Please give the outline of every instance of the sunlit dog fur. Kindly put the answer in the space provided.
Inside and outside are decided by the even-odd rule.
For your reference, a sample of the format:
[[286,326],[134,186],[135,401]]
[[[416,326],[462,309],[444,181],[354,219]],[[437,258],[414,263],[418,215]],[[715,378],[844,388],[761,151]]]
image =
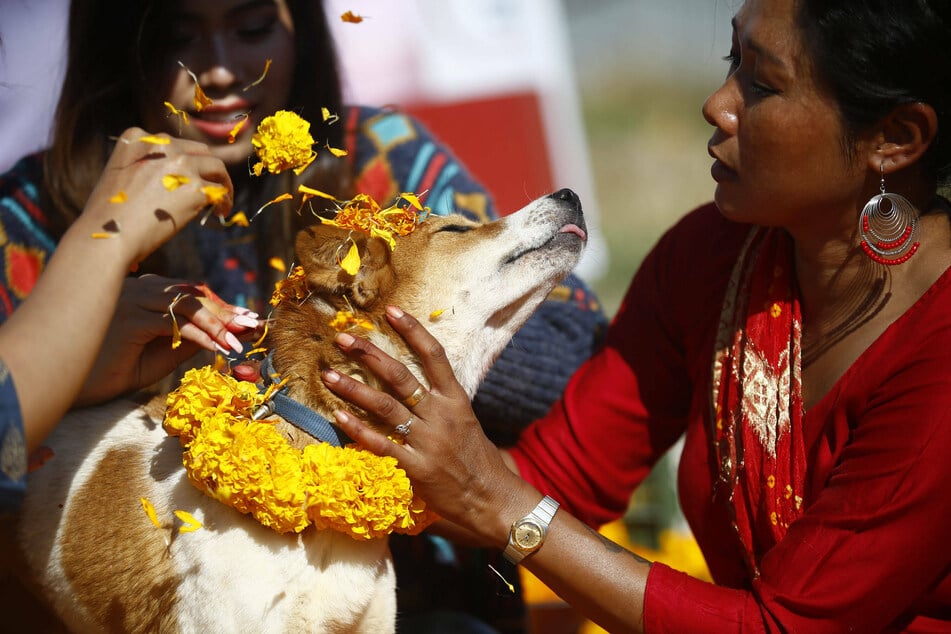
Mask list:
[[[79,631],[300,632],[392,632],[396,621],[395,577],[386,539],[359,542],[342,533],[307,528],[300,534],[281,535],[201,493],[186,478],[179,439],[168,437],[161,426],[162,407],[154,400],[146,406],[129,399],[70,413],[47,442],[55,457],[29,476],[27,497],[13,528],[19,566],[26,579],[70,630]],[[368,335],[375,344],[405,363],[424,381],[418,361],[384,318],[385,305],[395,304],[418,317],[443,345],[456,374],[470,397],[507,341],[579,259],[585,241],[584,222],[576,196],[564,190],[492,223],[477,224],[459,216],[430,217],[392,249],[383,241],[321,224],[301,233],[295,245],[312,293],[303,303],[284,302],[275,314],[269,341],[278,373],[295,378],[287,385],[290,395],[328,417],[342,403],[323,386],[318,373],[329,366],[370,381],[365,371],[337,350],[330,322],[338,310],[350,309],[376,326]],[[154,527],[144,512],[139,497],[150,499],[160,517],[171,517],[174,509],[187,510],[203,523],[203,529],[185,534]],[[358,240],[363,264],[354,278],[337,265],[351,235]],[[285,428],[296,444],[311,441],[293,427]]]

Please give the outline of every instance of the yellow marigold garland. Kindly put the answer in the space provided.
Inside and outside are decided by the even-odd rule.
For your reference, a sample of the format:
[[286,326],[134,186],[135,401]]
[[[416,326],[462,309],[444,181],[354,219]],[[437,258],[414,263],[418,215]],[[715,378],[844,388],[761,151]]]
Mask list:
[[408,534],[419,533],[437,518],[414,494],[409,480],[394,458],[378,456],[355,446],[339,448],[325,443],[310,445],[301,450],[291,447],[271,423],[251,421],[251,412],[264,401],[255,384],[237,380],[207,366],[187,371],[179,388],[168,395],[164,426],[169,435],[178,436],[185,449],[183,463],[192,483],[208,495],[245,513],[278,532],[300,532],[312,523],[316,528],[342,531],[357,539],[381,538],[393,532]]

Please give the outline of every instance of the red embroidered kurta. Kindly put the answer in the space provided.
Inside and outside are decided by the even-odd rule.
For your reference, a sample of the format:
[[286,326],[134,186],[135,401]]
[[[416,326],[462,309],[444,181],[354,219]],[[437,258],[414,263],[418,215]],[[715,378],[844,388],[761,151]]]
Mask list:
[[525,432],[513,453],[522,475],[584,521],[596,526],[623,515],[632,492],[667,448],[685,433],[678,483],[681,504],[717,585],[696,580],[655,563],[646,587],[645,624],[647,631],[696,632],[763,631],[810,632],[951,631],[951,389],[951,270],[945,273],[923,297],[881,335],[803,418],[806,465],[803,513],[778,544],[756,558],[762,575],[754,581],[745,565],[726,505],[712,498],[715,464],[710,439],[710,383],[714,341],[727,280],[749,227],[728,222],[710,204],[690,214],[664,236],[640,268],[611,327],[605,347],[575,374],[559,404]]

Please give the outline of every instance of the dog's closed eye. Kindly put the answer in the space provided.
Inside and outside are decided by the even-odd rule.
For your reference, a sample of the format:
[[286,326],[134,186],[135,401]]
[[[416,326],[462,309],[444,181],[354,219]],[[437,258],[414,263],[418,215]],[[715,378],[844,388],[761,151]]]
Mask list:
[[446,225],[438,229],[436,233],[442,232],[465,233],[473,229],[474,227],[463,225]]

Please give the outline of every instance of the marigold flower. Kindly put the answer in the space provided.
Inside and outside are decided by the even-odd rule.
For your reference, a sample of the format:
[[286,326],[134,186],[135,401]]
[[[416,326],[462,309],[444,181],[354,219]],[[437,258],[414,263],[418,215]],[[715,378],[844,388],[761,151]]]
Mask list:
[[281,110],[262,120],[252,138],[252,143],[260,160],[252,168],[255,175],[260,175],[266,169],[273,174],[277,174],[287,169],[292,169],[298,175],[311,164],[317,155],[313,149],[314,141],[309,131],[310,123],[292,111]]
[[275,307],[285,300],[290,299],[299,302],[307,298],[310,292],[308,286],[304,270],[301,266],[296,266],[287,277],[277,282],[269,303]]
[[356,327],[366,330],[375,330],[374,324],[370,321],[362,318],[358,318],[352,311],[346,310],[342,310],[337,312],[334,319],[328,324],[337,331],[340,332]]
[[[168,396],[164,427],[170,435],[178,435],[185,450],[183,461],[192,484],[210,496],[253,518],[280,533],[301,531],[310,526],[344,532],[355,539],[375,539],[395,531],[415,535],[437,518],[416,496],[405,473],[392,457],[380,457],[357,447],[333,447],[326,443],[310,445],[301,450],[291,447],[272,424],[250,420],[250,413],[263,400],[255,384],[234,379],[207,366],[187,371],[179,388]],[[198,529],[202,523],[181,510],[174,513],[185,523],[180,532]]]

